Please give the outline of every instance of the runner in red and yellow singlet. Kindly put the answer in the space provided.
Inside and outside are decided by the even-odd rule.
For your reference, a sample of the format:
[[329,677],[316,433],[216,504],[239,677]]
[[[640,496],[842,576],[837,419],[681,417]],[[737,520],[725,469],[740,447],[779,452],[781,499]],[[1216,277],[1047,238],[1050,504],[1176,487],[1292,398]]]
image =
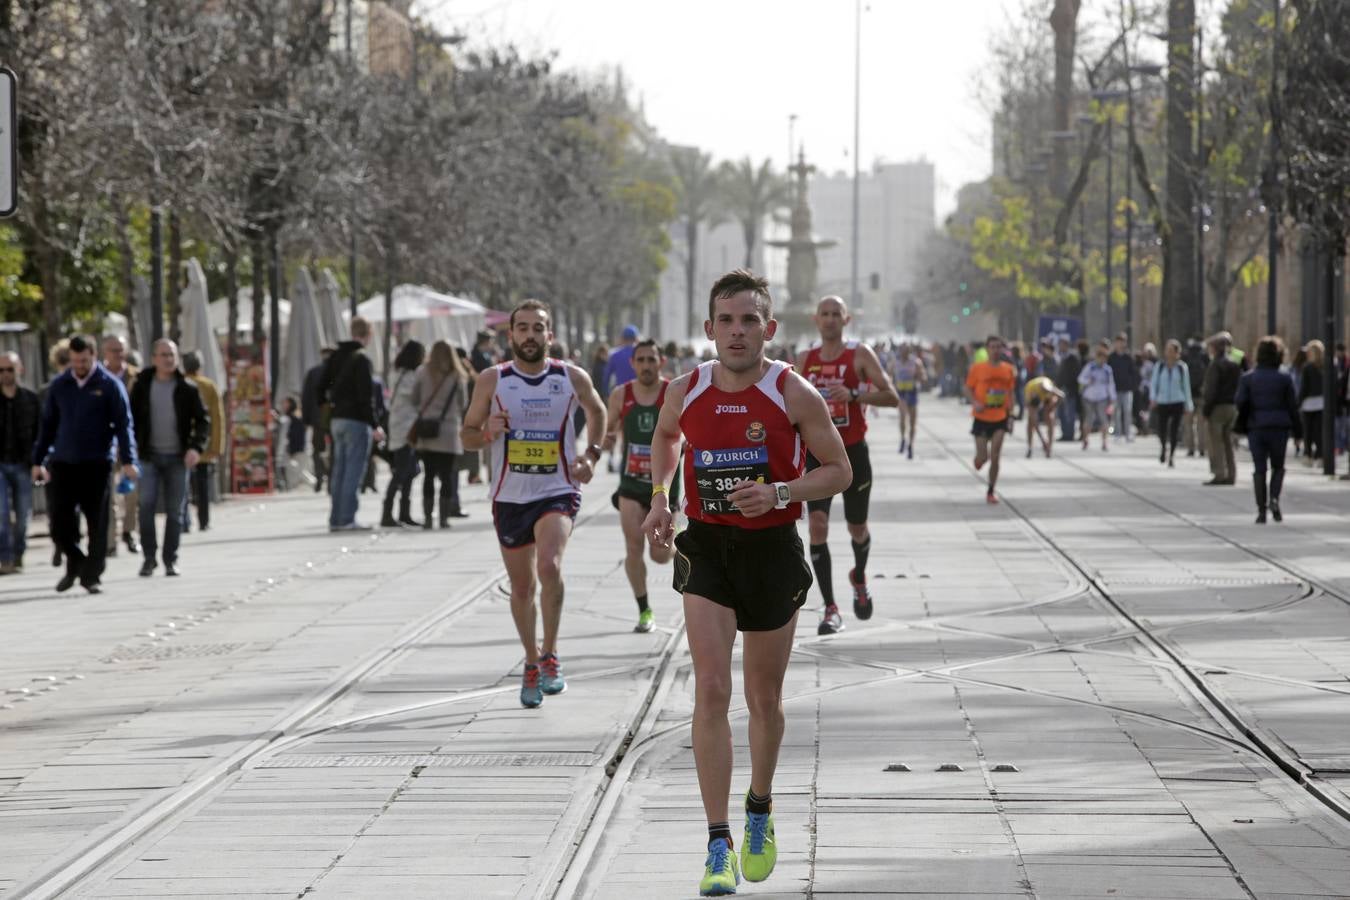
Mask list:
[[[858,620],[870,619],[874,607],[866,579],[866,568],[871,542],[868,519],[872,475],[863,404],[895,408],[900,398],[874,351],[864,343],[843,339],[844,330],[851,320],[845,301],[838,296],[827,296],[819,302],[814,318],[821,342],[801,357],[797,369],[825,399],[844,444],[853,473],[852,483],[843,493],[844,515],[851,540],[855,565],[847,575],[853,591],[853,610]],[[831,556],[828,544],[829,520],[832,498],[809,502],[810,557],[825,604],[818,634],[833,635],[844,627],[833,593]],[[817,461],[808,454],[807,469],[813,469]]]
[[1012,364],[1004,359],[1004,343],[1001,337],[993,335],[986,340],[987,361],[976,363],[970,367],[964,389],[965,395],[971,404],[973,420],[971,432],[976,443],[975,469],[980,470],[986,462],[990,463],[986,499],[989,504],[998,504],[996,489],[1003,441],[1011,426],[1010,411],[1016,384],[1016,373]]
[[[798,615],[812,581],[796,526],[802,503],[834,495],[850,485],[852,474],[844,448],[822,396],[785,363],[766,361],[763,346],[777,331],[766,280],[741,269],[720,278],[710,292],[706,336],[716,344],[718,358],[671,382],[652,443],[652,509],[643,526],[654,548],[671,545],[674,521],[664,487],[675,472],[681,438],[687,441],[683,470],[688,528],[675,539],[675,589],[683,594],[687,635],[696,679],[692,734],[696,769],[710,831],[701,894],[733,893],[742,867],[748,881],[762,881],[772,870],[777,857],[771,813],[772,784],[784,728],[782,688]],[[738,866],[727,814],[733,755],[729,720],[732,651],[738,631],[744,633],[743,671],[750,740],[751,778],[746,803],[746,824]],[[821,462],[817,468],[803,475],[806,447]]]

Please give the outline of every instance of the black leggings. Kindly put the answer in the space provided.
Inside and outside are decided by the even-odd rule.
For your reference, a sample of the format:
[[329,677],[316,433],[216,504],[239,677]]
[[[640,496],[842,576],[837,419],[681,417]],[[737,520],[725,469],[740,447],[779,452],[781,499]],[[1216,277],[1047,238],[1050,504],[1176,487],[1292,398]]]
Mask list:
[[444,519],[451,514],[460,511],[460,502],[458,488],[457,454],[433,451],[420,451],[418,455],[424,467],[423,490],[423,512],[429,519],[435,506],[436,495],[435,482],[439,479],[440,518]]
[[1179,403],[1157,404],[1158,432],[1162,448],[1165,452],[1174,453],[1179,439],[1181,422],[1185,411],[1185,403]]
[[1303,423],[1303,440],[1304,456],[1313,459],[1320,459],[1322,455],[1322,423],[1323,411],[1302,411]]

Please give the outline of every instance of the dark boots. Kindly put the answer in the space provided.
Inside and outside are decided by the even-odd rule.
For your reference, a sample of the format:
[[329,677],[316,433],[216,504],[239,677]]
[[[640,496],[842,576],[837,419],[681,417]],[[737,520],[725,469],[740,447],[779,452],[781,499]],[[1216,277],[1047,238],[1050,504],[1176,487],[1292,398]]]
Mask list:
[[1282,513],[1280,505],[1280,497],[1285,473],[1285,469],[1271,470],[1270,479],[1268,504],[1271,515],[1276,523],[1282,522]]
[[411,517],[411,498],[405,493],[400,498],[400,511],[397,521],[401,524],[410,527],[420,527],[421,523],[418,522]]
[[1266,522],[1268,499],[1266,478],[1264,473],[1254,473],[1253,480],[1256,501],[1258,508],[1258,514],[1255,520],[1256,524],[1265,524]]
[[394,519],[392,512],[394,500],[394,495],[391,490],[384,500],[383,505],[381,521],[381,527],[390,528],[395,528],[400,527],[398,521]]

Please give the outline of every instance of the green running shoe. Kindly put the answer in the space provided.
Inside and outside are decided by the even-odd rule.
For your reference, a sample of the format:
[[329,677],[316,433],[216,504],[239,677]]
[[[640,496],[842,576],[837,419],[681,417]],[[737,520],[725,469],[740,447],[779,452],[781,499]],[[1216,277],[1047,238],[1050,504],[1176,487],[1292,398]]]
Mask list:
[[758,882],[766,880],[772,872],[776,864],[777,852],[774,834],[774,827],[771,813],[758,814],[747,811],[747,818],[741,850],[741,865],[747,881]]
[[740,880],[740,875],[736,855],[725,838],[718,838],[710,842],[708,854],[705,864],[705,873],[700,883],[700,896],[721,896],[735,894]]
[[654,613],[650,608],[641,611],[638,622],[634,629],[635,633],[648,633],[654,630]]

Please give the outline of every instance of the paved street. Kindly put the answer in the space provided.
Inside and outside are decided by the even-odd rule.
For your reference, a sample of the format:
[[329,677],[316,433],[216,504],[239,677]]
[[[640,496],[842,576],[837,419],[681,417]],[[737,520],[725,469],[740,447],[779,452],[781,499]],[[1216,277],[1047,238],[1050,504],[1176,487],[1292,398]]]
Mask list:
[[[12,896],[165,897],[696,897],[706,835],[687,736],[693,686],[668,571],[652,578],[658,632],[632,634],[635,609],[622,571],[611,475],[591,487],[565,563],[567,598],[561,649],[570,689],[532,712],[517,704],[520,663],[483,488],[468,487],[470,518],[445,531],[328,535],[325,500],[310,493],[223,504],[212,531],[186,538],[183,579],[136,578],[136,560],[112,560],[102,596],[52,593],[45,542],[32,550],[28,573],[0,579],[0,891]],[[1058,443],[1054,460],[1024,460],[1021,433],[1007,444],[1000,507],[989,507],[972,470],[964,409],[925,397],[916,459],[896,456],[894,415],[873,418],[872,583],[878,614],[834,637],[816,637],[816,615],[803,614],[787,687],[788,728],[774,794],[780,861],[771,881],[740,888],[753,897],[1348,898],[1350,890],[1350,497],[1346,487],[1291,470],[1282,525],[1257,528],[1245,471],[1236,488],[1202,488],[1203,459],[1160,468],[1152,439],[1088,451]],[[841,600],[849,541],[836,503],[832,542]],[[734,805],[748,784],[743,711],[739,711]]]

